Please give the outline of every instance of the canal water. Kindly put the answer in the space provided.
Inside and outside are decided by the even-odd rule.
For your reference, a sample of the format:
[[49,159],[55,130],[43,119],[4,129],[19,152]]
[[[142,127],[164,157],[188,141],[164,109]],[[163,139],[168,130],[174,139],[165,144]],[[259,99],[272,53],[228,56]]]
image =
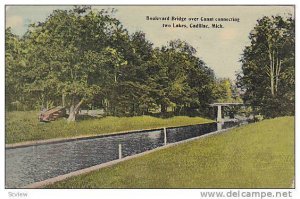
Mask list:
[[[114,160],[119,158],[118,149],[120,143],[122,146],[122,157],[124,157],[136,154],[159,147],[164,145],[164,134],[163,129],[159,130],[156,130],[101,137],[90,139],[83,139],[58,143],[48,144],[9,149],[6,149],[6,163],[5,161],[6,175],[6,188],[19,188],[35,182],[41,181],[78,170]],[[203,135],[218,130],[217,123],[209,123],[207,124],[196,125],[173,128],[167,128],[167,143],[172,143]],[[222,124],[222,129],[234,126],[236,123],[230,122]]]

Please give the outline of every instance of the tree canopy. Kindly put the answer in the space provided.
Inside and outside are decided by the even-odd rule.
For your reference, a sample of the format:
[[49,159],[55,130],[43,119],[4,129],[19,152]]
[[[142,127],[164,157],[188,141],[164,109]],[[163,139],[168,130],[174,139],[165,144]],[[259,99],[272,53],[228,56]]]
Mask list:
[[249,36],[251,43],[250,45],[245,47],[241,60],[242,66],[242,71],[238,76],[238,85],[244,92],[243,98],[245,102],[251,104],[255,111],[267,117],[273,117],[285,115],[293,115],[295,107],[294,103],[295,99],[295,20],[291,17],[271,16],[273,17],[264,17],[258,20],[256,25]]
[[[150,114],[168,115],[168,113],[179,115],[199,115],[208,116],[212,113],[208,105],[221,97],[227,99],[232,97],[231,85],[227,85],[225,93],[217,90],[222,88],[212,71],[196,54],[196,49],[185,41],[174,40],[161,47],[154,48],[152,43],[147,40],[145,33],[140,31],[130,34],[120,21],[113,17],[112,13],[105,10],[93,10],[89,7],[81,6],[68,10],[55,10],[45,21],[31,24],[24,36],[20,37],[13,34],[10,28],[6,28],[6,101],[8,110],[19,109],[34,109],[53,106],[62,105],[69,109],[69,121],[74,121],[80,107],[91,107],[104,108],[106,115],[127,116]],[[18,109],[15,104],[19,104]]]

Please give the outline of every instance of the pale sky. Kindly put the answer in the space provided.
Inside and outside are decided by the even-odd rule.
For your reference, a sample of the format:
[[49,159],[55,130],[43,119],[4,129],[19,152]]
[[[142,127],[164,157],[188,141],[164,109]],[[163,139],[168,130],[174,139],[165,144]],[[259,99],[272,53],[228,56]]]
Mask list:
[[[236,71],[240,71],[241,65],[238,61],[241,57],[242,51],[245,45],[249,45],[249,41],[248,36],[250,32],[256,24],[256,20],[264,16],[278,15],[285,16],[289,14],[294,15],[294,6],[110,6],[95,6],[92,8],[115,8],[118,10],[114,16],[121,21],[124,26],[130,33],[141,30],[146,33],[146,38],[153,43],[155,47],[159,46],[166,45],[169,40],[180,39],[185,41],[192,45],[197,51],[197,55],[211,68],[215,71],[217,77],[227,77],[234,80]],[[29,24],[35,22],[44,21],[54,9],[67,9],[71,6],[6,6],[6,27],[12,27],[13,32],[19,35],[23,35]],[[189,22],[191,21],[180,22],[188,26],[191,24],[202,24],[209,25],[210,29],[196,28],[162,28],[163,21],[152,21],[146,20],[146,16],[153,17],[180,17],[193,18],[199,18],[199,22]],[[220,22],[216,22],[216,18],[239,18],[240,22],[221,22],[224,28],[220,29],[212,28],[211,24],[219,24]],[[200,17],[209,18],[213,18],[214,22],[200,21]],[[168,20],[168,24],[178,23],[179,22]]]

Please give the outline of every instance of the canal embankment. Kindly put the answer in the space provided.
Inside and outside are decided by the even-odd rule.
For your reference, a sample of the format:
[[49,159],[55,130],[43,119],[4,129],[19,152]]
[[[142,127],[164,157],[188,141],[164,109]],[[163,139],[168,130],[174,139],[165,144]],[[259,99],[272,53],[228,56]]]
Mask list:
[[223,133],[207,137],[160,150],[126,161],[88,173],[67,179],[48,186],[45,188],[290,188],[292,180],[294,179],[295,171],[294,163],[295,159],[295,144],[294,117],[282,117],[280,118],[270,119],[236,128]]

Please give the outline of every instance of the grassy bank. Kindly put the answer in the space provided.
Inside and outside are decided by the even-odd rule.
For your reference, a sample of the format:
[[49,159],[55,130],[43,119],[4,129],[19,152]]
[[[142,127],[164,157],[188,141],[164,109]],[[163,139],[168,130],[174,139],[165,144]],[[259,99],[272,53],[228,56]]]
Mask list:
[[6,130],[6,144],[26,141],[39,140],[44,139],[59,138],[72,137],[86,135],[92,135],[123,131],[163,127],[174,126],[178,126],[211,122],[213,121],[198,117],[191,117],[181,116],[164,119],[147,116],[129,117],[109,117],[93,119],[84,120],[74,123],[68,124],[65,119],[60,119],[60,120],[48,123],[40,123],[38,120],[38,112],[10,112],[6,113],[6,122],[5,126]]
[[178,187],[187,188],[290,188],[294,174],[294,117],[283,117],[264,121],[237,128],[227,133],[216,135],[154,152],[145,156],[123,162],[116,165],[86,174],[68,179],[50,186],[48,188],[180,188]]

